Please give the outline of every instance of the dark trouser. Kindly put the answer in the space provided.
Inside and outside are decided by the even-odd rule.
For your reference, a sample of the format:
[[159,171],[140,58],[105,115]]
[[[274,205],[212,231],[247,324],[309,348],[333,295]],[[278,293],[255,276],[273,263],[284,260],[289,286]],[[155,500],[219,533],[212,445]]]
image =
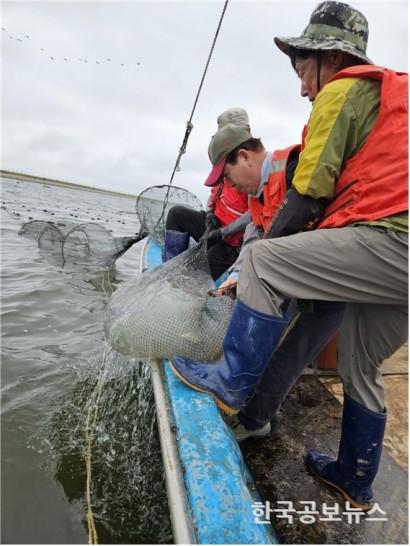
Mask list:
[[239,419],[246,428],[252,430],[262,426],[272,419],[290,390],[300,376],[304,369],[315,357],[321,349],[333,336],[341,325],[346,305],[342,303],[332,302],[314,302],[312,313],[302,313],[282,343],[272,356],[254,391],[254,395],[247,405],[239,412]]
[[198,211],[179,205],[170,208],[166,221],[166,230],[173,230],[187,233],[198,242],[205,231],[206,226],[205,219],[206,215],[204,211]]
[[[171,208],[168,214],[166,222],[166,229],[188,233],[197,243],[204,233],[206,228],[205,219],[206,215],[204,211],[196,211],[186,207],[177,205]],[[239,253],[239,247],[233,247],[224,241],[220,241],[216,243],[208,245],[208,260],[212,278],[216,281],[236,260]]]

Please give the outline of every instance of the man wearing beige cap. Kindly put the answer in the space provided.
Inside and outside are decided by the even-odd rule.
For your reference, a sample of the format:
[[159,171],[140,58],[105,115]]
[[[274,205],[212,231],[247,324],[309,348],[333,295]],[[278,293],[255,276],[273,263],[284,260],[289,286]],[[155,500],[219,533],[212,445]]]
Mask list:
[[[243,234],[246,226],[250,219],[247,213],[248,201],[246,194],[240,193],[220,176],[215,178],[209,177],[204,184],[212,189],[208,200],[206,213],[196,211],[183,206],[176,206],[171,208],[167,216],[164,249],[164,261],[168,260],[179,254],[188,248],[189,238],[193,237],[197,242],[206,232],[208,239],[208,259],[212,277],[216,280],[236,261],[243,239]],[[243,108],[236,107],[226,110],[217,117],[218,130],[229,123],[250,131],[248,114]]]
[[[339,345],[339,373],[343,381],[344,404],[339,452],[336,460],[318,450],[309,450],[305,462],[308,470],[343,494],[353,507],[368,511],[374,503],[372,484],[378,472],[387,415],[380,364],[407,340],[408,288],[408,191],[408,75],[373,65],[366,54],[368,27],[366,18],[357,10],[341,2],[325,1],[315,9],[302,36],[294,38],[274,38],[277,45],[288,57],[301,82],[301,95],[312,101],[312,111],[303,136],[302,149],[291,188],[282,200],[265,240],[255,242],[249,250],[240,269],[236,305],[223,343],[224,357],[215,364],[195,363],[178,357],[173,361],[176,373],[194,388],[210,393],[232,409],[240,409],[239,420],[243,427],[256,430],[262,426],[258,413],[263,397],[276,408],[298,376],[298,362],[289,369],[281,365],[290,348],[286,341],[275,351],[287,321],[283,306],[287,298],[310,300],[313,307],[330,302],[346,303]],[[228,157],[218,157],[218,167],[225,160],[224,175],[238,186],[246,184],[251,173],[245,154],[234,164],[229,164]],[[294,343],[303,343],[303,332],[296,338],[291,330]],[[255,397],[248,398],[257,382]],[[270,421],[267,410],[265,424]]]

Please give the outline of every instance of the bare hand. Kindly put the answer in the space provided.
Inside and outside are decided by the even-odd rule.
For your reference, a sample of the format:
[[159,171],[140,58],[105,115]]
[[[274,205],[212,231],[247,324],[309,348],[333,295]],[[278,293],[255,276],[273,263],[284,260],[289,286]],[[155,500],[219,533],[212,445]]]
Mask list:
[[222,283],[220,287],[212,292],[213,295],[218,296],[228,296],[234,299],[236,298],[236,294],[237,280],[233,279],[228,279],[223,283]]

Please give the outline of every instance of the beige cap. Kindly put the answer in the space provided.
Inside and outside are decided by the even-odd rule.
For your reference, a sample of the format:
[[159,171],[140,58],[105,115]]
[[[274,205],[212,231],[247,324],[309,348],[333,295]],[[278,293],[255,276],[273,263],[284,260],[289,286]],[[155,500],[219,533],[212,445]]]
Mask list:
[[233,107],[228,109],[220,114],[217,119],[218,129],[220,129],[228,124],[233,124],[237,126],[246,128],[249,130],[250,126],[249,119],[247,112],[243,108],[239,107]]

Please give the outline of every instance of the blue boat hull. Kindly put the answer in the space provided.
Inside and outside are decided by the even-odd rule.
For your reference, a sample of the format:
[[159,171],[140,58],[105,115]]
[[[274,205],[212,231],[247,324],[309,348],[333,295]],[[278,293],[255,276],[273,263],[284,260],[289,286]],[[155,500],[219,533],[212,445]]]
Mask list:
[[[192,390],[179,380],[172,372],[167,361],[163,361],[160,366],[162,388],[166,398],[167,420],[171,427],[175,449],[166,448],[166,459],[177,458],[169,464],[164,465],[166,474],[174,472],[176,465],[185,498],[181,499],[175,496],[177,486],[168,491],[169,502],[174,531],[174,535],[180,534],[179,517],[173,517],[173,508],[185,511],[185,537],[182,541],[196,542],[200,544],[267,544],[278,543],[271,526],[257,522],[253,511],[255,502],[262,502],[255,489],[253,481],[234,436],[223,420],[213,400],[209,395]],[[161,248],[152,240],[148,240],[144,248],[142,260],[143,269],[154,267],[162,263]],[[167,480],[169,490],[171,481]]]

